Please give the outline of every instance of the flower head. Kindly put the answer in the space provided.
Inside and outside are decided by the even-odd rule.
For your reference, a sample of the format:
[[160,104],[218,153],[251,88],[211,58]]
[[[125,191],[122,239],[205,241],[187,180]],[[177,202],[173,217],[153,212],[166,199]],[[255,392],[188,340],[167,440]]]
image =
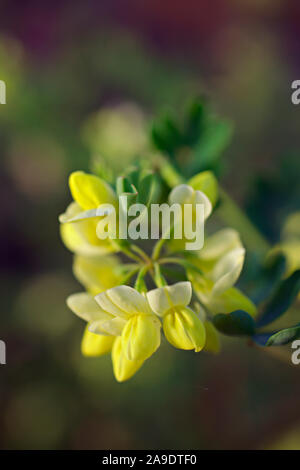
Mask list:
[[95,299],[98,303],[104,312],[113,316],[113,321],[119,321],[126,322],[121,334],[122,340],[122,349],[128,360],[145,360],[151,356],[158,348],[160,344],[160,329],[161,325],[159,319],[154,315],[149,306],[147,299],[141,294],[131,287],[123,285],[112,288],[96,296]]

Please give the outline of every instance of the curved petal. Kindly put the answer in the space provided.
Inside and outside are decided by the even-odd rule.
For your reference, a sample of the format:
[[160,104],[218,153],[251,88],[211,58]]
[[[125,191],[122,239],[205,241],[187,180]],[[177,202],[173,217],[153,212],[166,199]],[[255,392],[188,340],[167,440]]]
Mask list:
[[83,355],[88,356],[100,356],[106,354],[111,351],[115,340],[114,336],[102,336],[91,333],[88,329],[88,327],[86,327],[82,340],[81,345],[81,351]]
[[190,303],[192,295],[192,287],[191,282],[187,281],[183,281],[170,286],[165,286],[161,288],[153,289],[147,293],[147,297],[149,304],[151,308],[157,315],[161,316],[168,312],[172,308],[176,306],[180,306],[185,307]]
[[204,246],[197,254],[200,259],[210,261],[216,260],[227,253],[234,249],[243,247],[240,238],[239,234],[236,230],[229,228],[219,230],[219,231],[208,237],[205,241]]
[[[119,336],[122,334],[123,329],[126,324],[126,320],[120,317],[115,317],[110,320],[104,321],[99,324],[99,334],[103,334],[104,331],[107,335]],[[97,329],[93,332],[97,333]],[[90,331],[92,331],[91,328]]]
[[168,341],[175,347],[180,349],[189,350],[193,349],[197,352],[204,348],[206,337],[206,333],[204,325],[196,314],[191,310],[187,308],[180,310],[172,311],[165,315],[163,322],[163,330]]
[[66,302],[68,306],[72,311],[74,313],[85,321],[90,322],[98,320],[105,321],[103,320],[108,320],[112,318],[112,316],[103,311],[99,306],[92,296],[87,293],[84,292],[80,293],[76,293],[71,295],[67,298]]
[[206,220],[208,218],[212,211],[212,204],[209,199],[204,192],[198,191],[199,190],[195,191],[194,202],[194,204],[203,204],[204,208],[204,219]]
[[212,279],[215,283],[212,291],[212,295],[218,296],[228,289],[232,287],[235,283],[239,277],[243,267],[245,256],[245,250],[242,248],[238,248],[228,253],[219,260],[214,267],[212,274]]
[[195,191],[194,190],[191,186],[185,184],[181,184],[173,188],[169,195],[169,202],[171,205],[174,204],[184,204],[193,203],[194,195]]
[[116,197],[114,192],[112,188],[103,180],[94,175],[85,173],[81,171],[76,171],[71,174],[69,178],[69,184],[73,199],[78,203],[83,210],[87,210],[97,208],[100,204],[107,203],[116,204]]
[[148,358],[157,350],[160,345],[160,331],[161,325],[159,320],[153,315],[135,315],[127,321],[122,333],[122,345],[123,351],[128,360],[140,360],[144,361]]
[[[82,220],[75,222],[62,223],[60,226],[60,232],[62,240],[65,245],[70,251],[87,256],[96,255],[102,255],[116,250],[110,242],[109,240],[100,240],[97,236],[96,231],[98,220],[98,218],[89,218],[91,219]],[[72,203],[67,209],[66,213],[72,214],[77,213],[80,209],[77,203]]]
[[95,299],[104,310],[114,315],[119,316],[124,318],[128,318],[132,315],[141,314],[139,313],[152,314],[148,303],[145,297],[141,294],[131,287],[123,285],[120,286],[114,287],[96,296]]
[[194,176],[189,180],[188,184],[196,190],[203,191],[210,200],[214,207],[216,203],[218,198],[218,183],[216,178],[211,171],[204,171]]
[[112,352],[112,357],[113,369],[115,377],[118,382],[122,382],[127,380],[133,376],[141,367],[145,361],[132,361],[128,360],[122,349],[122,342],[120,337],[117,337],[113,345]]

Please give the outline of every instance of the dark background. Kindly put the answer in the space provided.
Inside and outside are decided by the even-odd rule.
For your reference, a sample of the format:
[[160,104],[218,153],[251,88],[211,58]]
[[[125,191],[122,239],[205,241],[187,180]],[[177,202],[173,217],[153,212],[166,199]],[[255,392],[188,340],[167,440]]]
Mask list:
[[[240,340],[224,341],[222,354],[215,356],[178,351],[166,346],[129,382],[120,385],[113,379],[109,358],[87,359],[80,356],[79,345],[83,325],[65,307],[65,297],[79,288],[71,272],[72,258],[60,241],[57,218],[70,200],[66,177],[74,169],[89,170],[91,156],[103,143],[96,133],[90,135],[86,130],[92,116],[100,110],[105,113],[124,102],[133,102],[149,117],[168,105],[180,112],[187,98],[203,93],[209,96],[215,110],[235,124],[234,139],[224,156],[222,182],[271,242],[276,242],[285,217],[300,206],[299,108],[291,103],[291,81],[300,78],[300,3],[287,0],[199,0],[67,1],[0,1],[0,78],[7,84],[7,105],[0,105],[0,159],[1,310],[0,337],[7,343],[7,365],[0,367],[0,448],[111,449],[181,449],[300,448],[300,367],[289,365],[248,346]],[[117,169],[121,159],[107,154]]]

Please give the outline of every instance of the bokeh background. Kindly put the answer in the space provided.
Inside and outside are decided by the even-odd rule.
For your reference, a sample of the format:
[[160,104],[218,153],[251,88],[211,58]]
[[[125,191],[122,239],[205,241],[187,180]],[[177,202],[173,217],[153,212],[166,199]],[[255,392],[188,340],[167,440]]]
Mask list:
[[91,161],[101,152],[117,171],[130,161],[119,157],[122,150],[115,129],[127,137],[126,122],[117,116],[120,111],[129,107],[141,126],[161,109],[167,107],[180,110],[189,97],[205,93],[218,113],[235,123],[234,139],[223,157],[222,182],[271,242],[276,242],[285,217],[300,206],[300,108],[291,104],[291,81],[300,78],[300,4],[291,0],[172,0],[33,1],[1,0],[0,5],[0,78],[7,83],[7,105],[0,105],[0,126],[1,268],[0,272],[1,302],[0,338],[7,343],[7,365],[0,367],[0,447],[5,449],[219,449],[300,448],[300,368],[274,359],[238,340],[224,341],[222,355],[215,356],[178,351],[164,346],[130,382],[119,384],[113,379],[109,358],[88,359],[81,357],[79,347],[83,324],[65,307],[65,297],[80,288],[71,272],[72,256],[60,242],[57,218],[70,200],[67,184],[67,174],[76,169],[91,170]]

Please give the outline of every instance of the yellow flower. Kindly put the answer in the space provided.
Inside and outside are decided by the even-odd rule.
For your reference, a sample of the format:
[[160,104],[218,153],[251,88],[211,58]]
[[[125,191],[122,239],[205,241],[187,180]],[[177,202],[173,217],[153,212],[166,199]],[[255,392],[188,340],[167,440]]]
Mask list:
[[251,315],[255,315],[256,311],[255,305],[239,290],[233,287],[239,277],[243,267],[245,255],[245,251],[240,240],[238,233],[232,229],[223,229],[207,239],[203,248],[197,252],[197,257],[194,257],[192,261],[198,268],[202,270],[203,275],[192,270],[189,270],[189,277],[200,300],[213,314],[222,313],[229,313],[235,310],[243,310],[247,312]]
[[119,284],[121,276],[117,273],[117,269],[120,264],[119,258],[115,256],[99,256],[91,257],[79,255],[74,255],[73,271],[76,278],[85,288],[91,295],[95,295],[103,291]]
[[[69,185],[74,201],[68,207],[65,213],[61,215],[59,219],[61,223],[60,230],[62,239],[64,243],[72,252],[84,255],[101,255],[110,252],[116,251],[116,249],[109,239],[102,240],[97,237],[96,231],[99,219],[96,215],[97,208],[102,204],[112,204],[115,208],[117,200],[116,196],[112,188],[104,181],[96,176],[77,171],[71,174],[69,180]],[[84,211],[89,211],[89,219]],[[96,216],[92,217],[93,213]]]
[[147,297],[150,307],[155,313],[163,318],[163,328],[165,336],[170,343],[177,348],[188,350],[194,349],[197,352],[204,348],[205,342],[205,329],[201,320],[191,309],[187,307],[191,300],[192,292],[191,282],[180,282],[173,285],[155,289],[147,293]]
[[98,303],[103,311],[115,318],[105,324],[105,329],[109,328],[109,324],[118,321],[126,322],[121,335],[122,347],[122,351],[128,360],[144,361],[152,355],[157,350],[160,345],[160,331],[161,325],[159,320],[153,313],[150,308],[146,298],[141,294],[131,287],[122,285],[110,289],[96,296],[95,299]]
[[112,357],[113,369],[116,379],[120,382],[124,381],[130,378],[133,374],[137,372],[144,362],[143,360],[128,360],[121,347],[121,335],[126,322],[123,318],[119,318],[105,312],[99,306],[92,296],[86,293],[77,293],[68,297],[67,304],[72,311],[78,316],[88,322],[82,339],[81,348],[82,354],[86,356],[100,356],[111,352]]

